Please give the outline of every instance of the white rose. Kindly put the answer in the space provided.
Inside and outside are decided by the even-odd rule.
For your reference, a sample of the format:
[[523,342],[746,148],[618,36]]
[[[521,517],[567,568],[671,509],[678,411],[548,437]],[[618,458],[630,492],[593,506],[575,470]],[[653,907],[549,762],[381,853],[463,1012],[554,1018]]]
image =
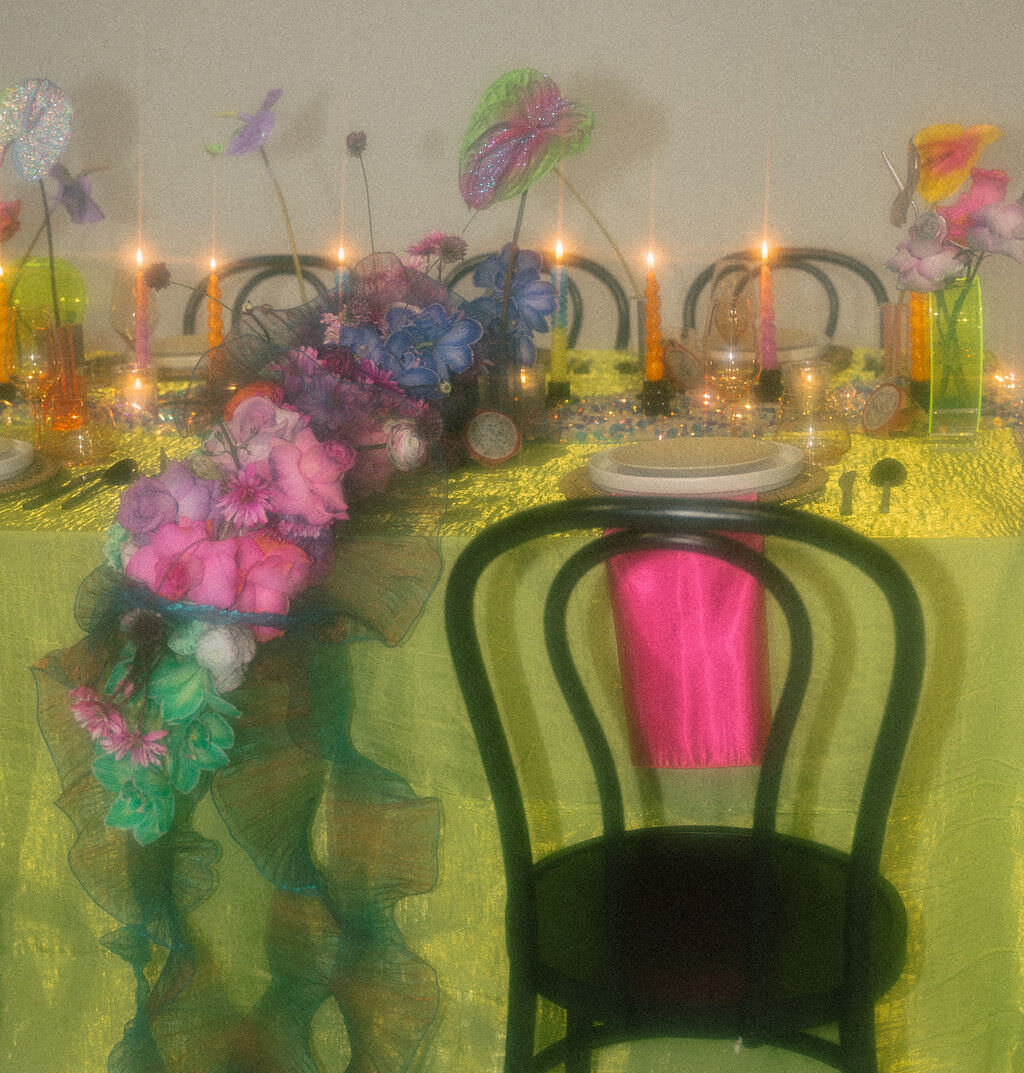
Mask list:
[[256,654],[257,644],[252,629],[236,625],[211,626],[200,638],[196,645],[194,655],[196,662],[210,672],[214,689],[220,693],[229,692],[241,684],[248,666]]

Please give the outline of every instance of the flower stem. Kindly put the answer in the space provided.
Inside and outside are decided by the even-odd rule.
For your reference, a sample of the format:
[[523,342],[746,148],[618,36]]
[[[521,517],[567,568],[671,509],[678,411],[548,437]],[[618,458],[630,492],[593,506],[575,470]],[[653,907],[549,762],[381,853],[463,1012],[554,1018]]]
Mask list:
[[50,214],[46,194],[44,182],[40,178],[39,183],[43,206],[44,216],[44,223],[47,240],[51,293],[55,327],[60,326],[61,322],[57,289],[54,252]]
[[502,302],[501,317],[501,329],[504,334],[507,327],[509,303],[518,250],[518,240],[524,215],[526,200],[529,189],[528,186],[521,196],[512,238],[509,262],[506,272],[506,276]]
[[633,289],[634,299],[639,300],[643,297],[627,260],[614,240],[594,211],[584,199],[564,174],[560,168],[555,168],[556,172],[560,177],[569,191],[591,218],[604,236],[619,259],[626,275]]
[[375,255],[375,247],[373,231],[373,226],[369,184],[362,153],[359,153],[358,157],[364,184],[368,221],[369,238],[371,250],[371,255]]
[[283,193],[271,167],[265,148],[262,144],[259,150],[275,191],[282,211],[295,272],[298,283],[301,302],[305,304],[308,299],[290,218]]

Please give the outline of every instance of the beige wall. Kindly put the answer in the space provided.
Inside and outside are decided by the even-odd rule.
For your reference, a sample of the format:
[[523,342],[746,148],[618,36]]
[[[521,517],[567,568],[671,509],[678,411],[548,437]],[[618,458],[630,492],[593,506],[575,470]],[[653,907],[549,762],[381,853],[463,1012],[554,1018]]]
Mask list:
[[[894,188],[881,163],[881,149],[898,161],[909,133],[935,121],[994,122],[1007,132],[983,160],[1010,171],[1013,198],[1024,188],[1024,34],[1015,0],[897,3],[893,0],[734,0],[581,4],[469,0],[255,3],[238,0],[39,0],[6,6],[0,26],[0,82],[45,75],[64,87],[76,107],[75,129],[65,159],[73,170],[104,164],[93,185],[108,221],[92,227],[58,226],[59,250],[87,270],[92,301],[87,328],[94,343],[108,341],[112,271],[134,255],[140,171],[144,245],[188,283],[202,275],[209,255],[211,167],[202,144],[231,132],[223,110],[255,108],[268,88],[284,88],[268,150],[289,202],[302,251],[331,253],[338,244],[343,137],[352,129],[365,129],[378,246],[399,250],[429,229],[461,230],[469,218],[456,184],[457,151],[467,119],[486,84],[506,69],[531,65],[553,76],[566,94],[590,105],[597,118],[591,147],[565,167],[638,269],[647,248],[652,205],[667,325],[677,325],[685,284],[714,255],[759,240],[764,212],[766,146],[772,144],[768,232],[777,242],[841,247],[880,268],[898,237],[886,220]],[[287,247],[272,191],[257,156],[222,160],[218,168],[217,248],[221,260]],[[1024,267],[995,260],[986,265],[989,344],[1024,361],[1024,326],[1019,309]],[[527,244],[551,241],[555,226],[558,183],[549,176],[531,194],[523,235]],[[465,235],[477,251],[499,245],[511,231],[516,206],[505,202],[476,217]],[[577,249],[617,267],[602,235],[567,196],[563,230]],[[347,167],[346,246],[366,252],[366,226],[358,171]],[[0,175],[4,197],[23,196],[27,233],[38,216],[36,194],[5,168]],[[872,323],[866,301],[857,300],[839,334],[866,337]],[[179,299],[164,295],[160,333],[176,331]]]

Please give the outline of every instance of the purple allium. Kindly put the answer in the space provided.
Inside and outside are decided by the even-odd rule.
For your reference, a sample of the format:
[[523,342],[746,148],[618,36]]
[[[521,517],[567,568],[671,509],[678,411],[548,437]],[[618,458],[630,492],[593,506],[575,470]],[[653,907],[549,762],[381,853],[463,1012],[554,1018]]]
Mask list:
[[363,131],[353,131],[348,134],[346,140],[346,147],[349,155],[356,157],[361,157],[367,146],[367,134]]

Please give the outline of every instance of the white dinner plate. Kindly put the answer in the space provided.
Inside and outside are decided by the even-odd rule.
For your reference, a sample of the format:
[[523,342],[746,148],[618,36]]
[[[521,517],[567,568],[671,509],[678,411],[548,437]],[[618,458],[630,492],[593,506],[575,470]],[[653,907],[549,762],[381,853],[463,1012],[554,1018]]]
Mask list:
[[624,470],[615,457],[617,447],[590,457],[588,471],[591,481],[602,490],[615,493],[670,495],[738,495],[765,492],[780,488],[794,480],[802,473],[805,465],[804,452],[800,449],[784,443],[763,443],[769,449],[764,458],[753,467],[737,473],[716,471],[683,475],[651,475]]
[[5,481],[10,480],[19,475],[29,467],[33,458],[34,450],[31,444],[25,441],[14,439],[0,438],[0,480]]
[[645,476],[678,477],[708,476],[747,472],[765,464],[771,458],[774,445],[770,441],[722,436],[703,436],[644,442],[619,446],[612,449],[609,454],[621,472]]

